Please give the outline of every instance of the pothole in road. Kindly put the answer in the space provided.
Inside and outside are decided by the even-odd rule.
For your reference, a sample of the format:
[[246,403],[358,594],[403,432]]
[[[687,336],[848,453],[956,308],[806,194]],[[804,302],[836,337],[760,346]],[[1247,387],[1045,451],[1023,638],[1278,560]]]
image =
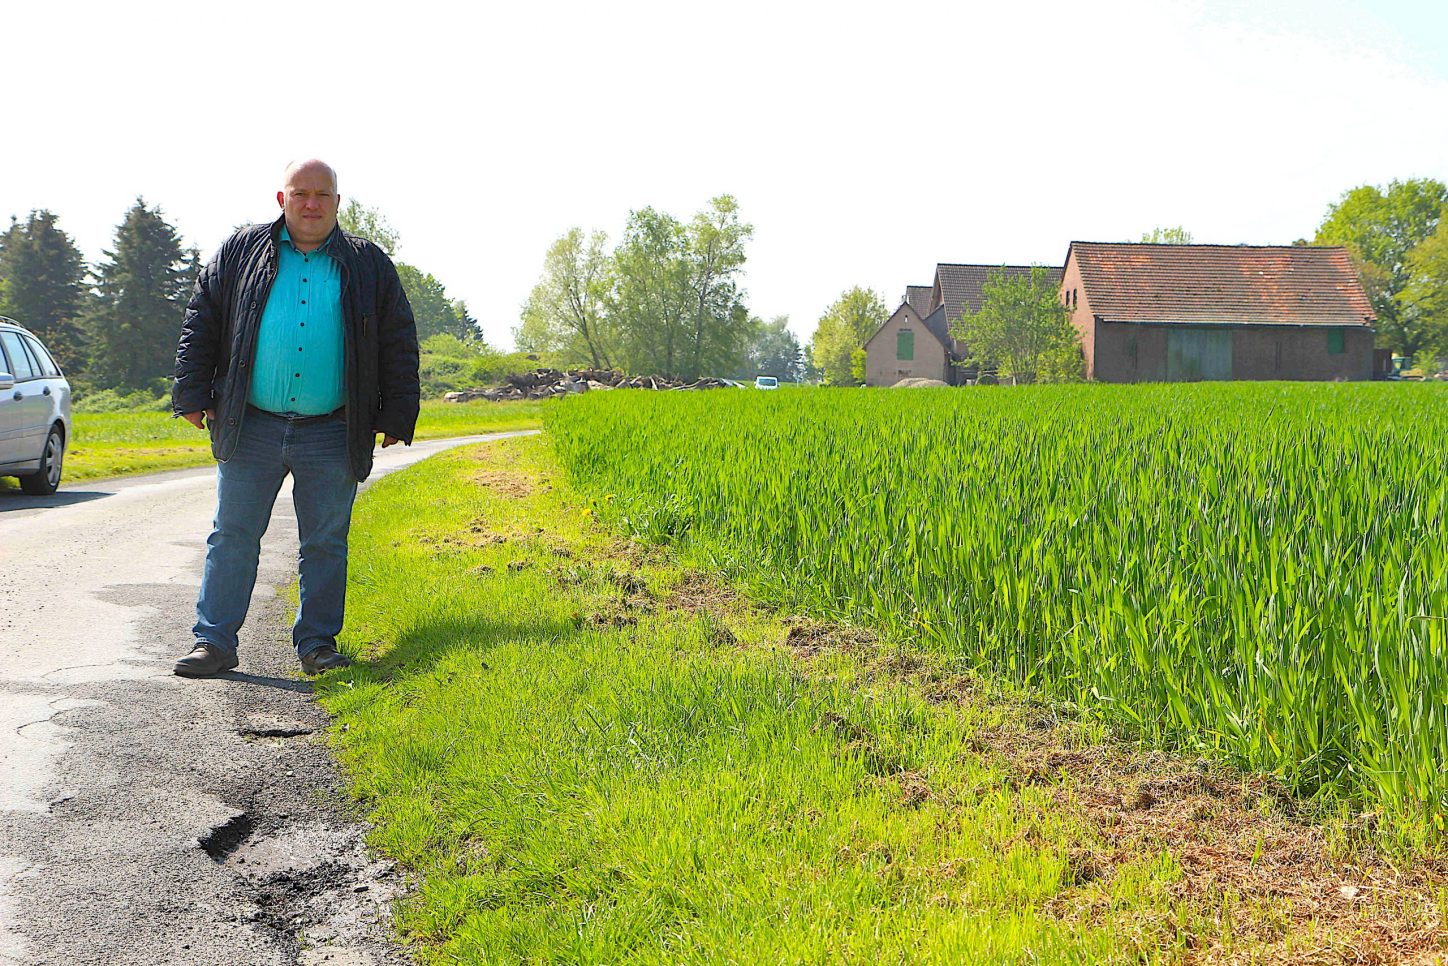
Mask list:
[[329,827],[325,822],[302,820],[275,826],[274,822],[243,811],[214,827],[197,841],[211,858],[234,873],[245,886],[252,907],[243,917],[284,944],[348,955],[338,962],[374,962],[366,951],[391,900],[401,888],[390,863],[374,861],[367,854],[357,830]]
[[223,861],[239,874],[250,880],[261,881],[273,876],[299,876],[341,861],[353,851],[355,836],[347,831],[328,828],[324,825],[303,822],[290,825],[269,833],[256,835],[240,843]]
[[260,739],[285,739],[306,736],[315,733],[317,729],[309,726],[277,726],[271,727],[263,726],[261,727],[244,727],[239,730],[240,735],[245,738]]
[[318,726],[280,716],[269,714],[250,714],[240,721],[237,728],[239,734],[246,739],[292,739],[311,735],[320,730]]
[[198,844],[212,859],[223,862],[229,854],[236,850],[247,837],[251,835],[254,825],[252,818],[248,812],[238,812],[223,822],[212,827],[209,831],[198,837]]

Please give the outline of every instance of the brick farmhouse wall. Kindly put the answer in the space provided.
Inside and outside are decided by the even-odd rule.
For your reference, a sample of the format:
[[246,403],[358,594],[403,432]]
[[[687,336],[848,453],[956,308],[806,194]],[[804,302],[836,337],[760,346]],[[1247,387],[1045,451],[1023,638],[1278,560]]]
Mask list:
[[[1329,353],[1329,326],[1266,325],[1223,326],[1230,333],[1232,352],[1232,380],[1367,380],[1372,378],[1373,331],[1366,327],[1341,327],[1344,352]],[[1173,325],[1093,322],[1095,355],[1094,378],[1105,382],[1165,381],[1168,377],[1167,356],[1168,337]]]
[[[891,386],[905,378],[926,378],[952,382],[945,347],[927,328],[908,305],[903,304],[866,344],[866,386]],[[914,334],[913,360],[898,360],[897,355],[897,333],[903,329],[910,329]]]

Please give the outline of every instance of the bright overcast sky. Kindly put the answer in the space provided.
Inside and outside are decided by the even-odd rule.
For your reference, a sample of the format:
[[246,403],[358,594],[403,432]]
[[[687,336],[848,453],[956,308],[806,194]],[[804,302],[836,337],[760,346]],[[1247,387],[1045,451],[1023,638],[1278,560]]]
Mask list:
[[718,193],[735,194],[754,229],[745,282],[751,311],[763,318],[786,313],[803,339],[830,301],[853,284],[876,288],[893,306],[909,283],[929,283],[936,261],[1061,264],[1069,240],[1131,240],[1155,226],[1184,225],[1201,242],[1286,243],[1313,232],[1328,205],[1350,186],[1418,176],[1448,178],[1448,3],[1355,0],[1302,2],[884,3],[638,3],[257,3],[4,3],[0,216],[49,207],[91,261],[100,256],[128,204],[142,194],[208,256],[236,224],[273,218],[280,171],[291,157],[318,155],[339,169],[341,194],[379,208],[403,237],[398,257],[434,274],[481,319],[488,341],[505,347],[550,242],[573,225],[620,234],[630,210],[651,205],[686,219]]

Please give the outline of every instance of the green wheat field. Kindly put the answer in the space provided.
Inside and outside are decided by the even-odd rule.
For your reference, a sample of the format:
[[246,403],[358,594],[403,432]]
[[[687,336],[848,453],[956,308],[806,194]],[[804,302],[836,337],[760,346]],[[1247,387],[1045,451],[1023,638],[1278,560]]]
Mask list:
[[547,426],[576,484],[598,501],[606,518],[648,539],[690,541],[705,547],[725,570],[760,586],[767,596],[833,616],[902,632],[997,675],[1057,695],[1150,739],[1278,774],[1298,793],[1348,794],[1441,830],[1448,794],[1448,536],[1444,518],[1448,503],[1448,396],[1439,385],[1203,385],[1034,387],[1023,391],[877,393],[844,391],[593,397],[551,411]]
[[545,435],[453,450],[379,481],[358,502],[344,647],[359,663],[318,683],[347,780],[372,821],[371,846],[399,861],[416,887],[397,901],[399,932],[420,963],[1138,963],[1399,961],[1448,953],[1448,872],[1443,857],[1445,653],[1443,390],[1433,385],[1219,385],[895,391],[828,390],[592,393],[544,408]]

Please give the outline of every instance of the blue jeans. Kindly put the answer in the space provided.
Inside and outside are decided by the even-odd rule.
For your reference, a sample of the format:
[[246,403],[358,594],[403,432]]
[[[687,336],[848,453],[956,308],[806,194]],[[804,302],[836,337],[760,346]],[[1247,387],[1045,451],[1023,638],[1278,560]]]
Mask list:
[[218,502],[197,605],[197,622],[193,629],[196,639],[234,654],[255,584],[261,539],[266,531],[277,494],[288,472],[293,476],[293,498],[300,538],[300,605],[293,629],[293,639],[299,658],[323,646],[334,646],[344,618],[349,523],[357,486],[349,463],[345,421],[336,419],[298,423],[288,418],[247,408],[233,456],[218,466]]

